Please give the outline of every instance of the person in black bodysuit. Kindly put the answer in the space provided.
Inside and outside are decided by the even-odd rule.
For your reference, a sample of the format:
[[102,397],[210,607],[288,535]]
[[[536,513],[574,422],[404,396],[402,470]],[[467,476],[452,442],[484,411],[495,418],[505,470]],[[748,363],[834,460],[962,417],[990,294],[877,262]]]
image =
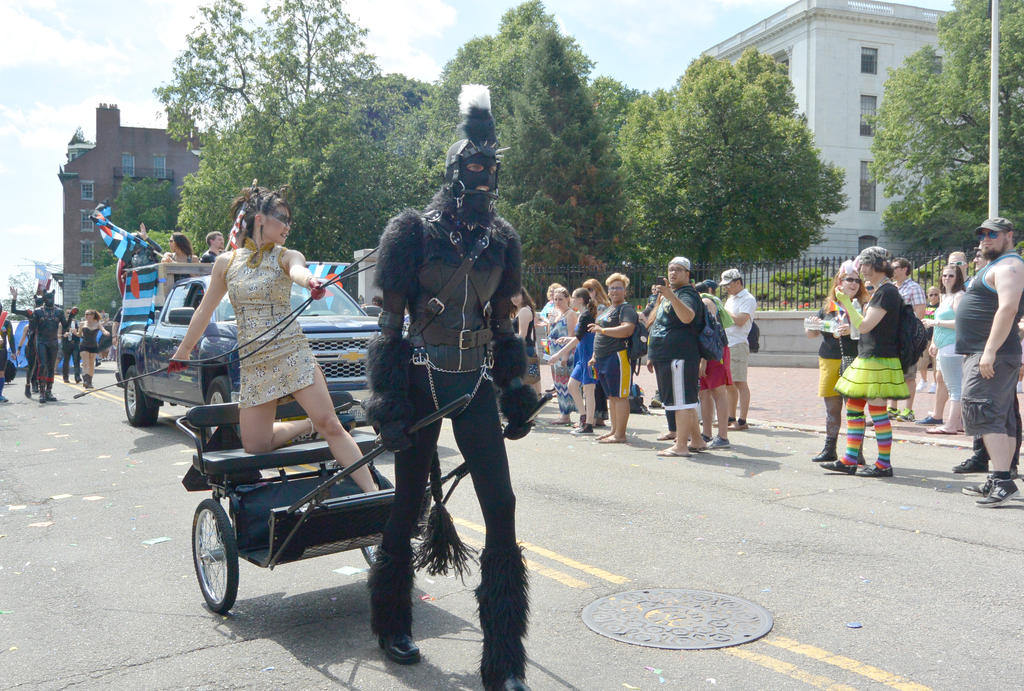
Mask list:
[[[393,507],[370,578],[372,629],[389,659],[406,665],[420,661],[420,653],[411,636],[413,569],[425,566],[430,573],[447,573],[450,567],[462,576],[468,555],[438,497],[440,491],[436,447],[441,421],[407,437],[404,430],[413,422],[466,393],[474,396],[465,408],[451,416],[456,442],[468,465],[486,525],[486,542],[480,558],[481,584],[476,590],[483,636],[481,675],[485,689],[524,690],[526,655],[522,640],[527,628],[528,600],[525,562],[515,537],[515,505],[498,407],[508,420],[504,437],[517,440],[529,432],[539,401],[535,390],[521,381],[526,369],[525,350],[510,321],[511,297],[521,289],[521,246],[516,230],[494,213],[498,172],[497,140],[487,87],[468,85],[460,96],[463,138],[450,147],[446,159],[445,184],[423,211],[408,209],[391,219],[382,236],[375,283],[383,290],[382,333],[369,345],[370,398],[365,402],[368,418],[379,426],[384,445],[395,453],[396,490]],[[435,501],[420,552],[414,558],[409,541],[419,517],[429,473]],[[467,256],[480,252],[466,276],[444,289]],[[403,316],[408,309],[411,321],[407,337],[403,335]]]
[[[29,309],[18,310],[17,303],[18,292],[12,286],[10,290],[12,296],[11,309],[12,313],[25,317],[28,323],[23,332],[21,341],[25,343],[26,373],[25,396],[30,399],[33,393],[39,392],[36,350],[36,333],[32,316],[35,310]],[[37,295],[35,299],[35,308],[42,307],[42,297]],[[20,349],[21,342],[18,345]]]
[[60,329],[67,330],[68,322],[63,310],[54,306],[54,296],[52,292],[43,294],[43,304],[31,312],[30,323],[35,333],[36,351],[36,371],[39,384],[39,400],[41,404],[58,400],[52,394],[52,389],[56,364],[60,352],[59,339]]

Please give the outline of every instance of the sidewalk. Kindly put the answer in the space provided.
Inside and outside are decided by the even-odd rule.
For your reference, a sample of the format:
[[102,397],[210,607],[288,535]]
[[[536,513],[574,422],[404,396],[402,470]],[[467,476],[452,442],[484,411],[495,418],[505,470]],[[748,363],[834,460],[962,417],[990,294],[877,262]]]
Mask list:
[[[818,370],[809,368],[750,367],[748,371],[751,401],[748,419],[749,423],[824,433],[824,408],[821,398],[817,397]],[[893,420],[894,439],[945,446],[970,448],[972,440],[964,435],[926,435],[927,426]],[[644,367],[634,379],[643,391],[645,404],[649,404],[657,388],[654,375]],[[922,419],[934,408],[935,394],[920,392],[915,396],[914,411],[917,418]],[[546,388],[551,386],[550,368],[542,364],[542,382]],[[652,413],[663,414],[662,409],[652,409]],[[867,431],[868,436],[872,436],[870,425]]]

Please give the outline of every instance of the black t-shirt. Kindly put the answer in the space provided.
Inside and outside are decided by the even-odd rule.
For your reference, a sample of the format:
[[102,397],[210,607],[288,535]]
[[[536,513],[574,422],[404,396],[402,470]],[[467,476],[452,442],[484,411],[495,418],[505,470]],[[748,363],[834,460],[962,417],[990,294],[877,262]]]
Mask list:
[[[822,341],[818,352],[819,358],[839,360],[842,356],[853,357],[858,356],[858,341],[853,339],[849,335],[845,335],[838,339],[833,334],[822,331],[821,336]],[[823,320],[839,321],[839,314],[834,311],[826,311],[824,307],[818,311],[818,317]],[[848,323],[848,319],[844,319],[842,323]]]
[[[623,302],[621,305],[609,307],[599,314],[597,324],[603,328],[608,329],[619,326],[624,323],[631,323],[635,325],[639,322],[636,310],[628,303]],[[628,348],[629,338],[616,338],[599,333],[595,335],[594,349],[594,358],[601,359]]]
[[903,302],[898,289],[893,283],[887,282],[876,289],[865,311],[865,316],[871,307],[878,307],[885,310],[886,314],[878,324],[869,332],[861,332],[859,351],[860,357],[882,357],[891,358],[899,356],[898,339],[898,328],[900,312]]
[[590,314],[589,310],[584,310],[579,317],[577,327],[574,336],[579,341],[583,341],[585,337],[589,334],[588,326],[596,321],[594,317]]
[[699,359],[698,337],[703,325],[704,314],[702,300],[696,290],[688,284],[674,291],[675,295],[687,306],[695,312],[695,318],[688,324],[681,322],[668,299],[662,299],[651,327],[648,340],[648,358],[655,361],[688,360]]
[[200,257],[200,263],[215,263],[217,256],[212,250],[209,250]]

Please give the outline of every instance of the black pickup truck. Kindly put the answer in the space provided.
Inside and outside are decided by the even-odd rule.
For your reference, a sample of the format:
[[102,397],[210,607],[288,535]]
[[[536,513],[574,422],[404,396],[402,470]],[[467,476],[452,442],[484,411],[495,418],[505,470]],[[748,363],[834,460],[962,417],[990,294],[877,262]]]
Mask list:
[[[190,320],[208,286],[209,276],[196,276],[176,283],[168,293],[151,324],[131,324],[119,333],[118,370],[121,381],[146,372],[158,373],[123,384],[125,411],[129,424],[139,427],[155,424],[161,404],[192,406],[232,401],[237,398],[239,386],[239,364],[236,353],[231,352],[238,344],[234,310],[225,295],[193,354],[193,358],[221,358],[215,366],[188,366],[184,371],[168,374],[166,370],[171,357],[184,337]],[[344,290],[335,285],[328,288],[328,295],[310,305],[298,319],[332,391],[350,391],[356,396],[367,388],[366,357],[369,339],[379,330],[376,319],[368,316]],[[362,408],[355,406],[341,417],[343,422],[353,424],[361,423]],[[308,292],[293,285],[291,303],[296,307],[308,297]]]

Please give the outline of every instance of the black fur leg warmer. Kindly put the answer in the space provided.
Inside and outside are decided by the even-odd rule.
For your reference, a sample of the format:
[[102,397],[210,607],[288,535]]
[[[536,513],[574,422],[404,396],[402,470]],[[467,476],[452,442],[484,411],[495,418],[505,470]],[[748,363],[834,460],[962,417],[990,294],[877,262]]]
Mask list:
[[411,423],[413,414],[413,409],[409,396],[408,368],[412,355],[412,345],[402,338],[388,337],[380,333],[371,340],[368,349],[368,376],[372,395],[363,403],[369,422],[383,426],[385,423],[397,422],[403,423],[403,427]]
[[376,636],[387,636],[401,634],[411,635],[412,627],[412,602],[411,597],[414,576],[411,560],[396,559],[382,549],[378,549],[368,580],[368,585],[371,592],[371,629]]
[[507,389],[515,378],[521,378],[526,373],[526,355],[524,343],[521,339],[515,336],[509,336],[496,340],[493,345],[493,358],[492,377],[496,386],[501,389]]
[[481,677],[486,691],[501,690],[508,677],[525,678],[526,654],[523,639],[527,632],[529,605],[527,571],[521,549],[517,547],[485,548],[480,559],[481,569],[481,585],[476,589],[481,627],[483,634],[483,650],[481,664]]

